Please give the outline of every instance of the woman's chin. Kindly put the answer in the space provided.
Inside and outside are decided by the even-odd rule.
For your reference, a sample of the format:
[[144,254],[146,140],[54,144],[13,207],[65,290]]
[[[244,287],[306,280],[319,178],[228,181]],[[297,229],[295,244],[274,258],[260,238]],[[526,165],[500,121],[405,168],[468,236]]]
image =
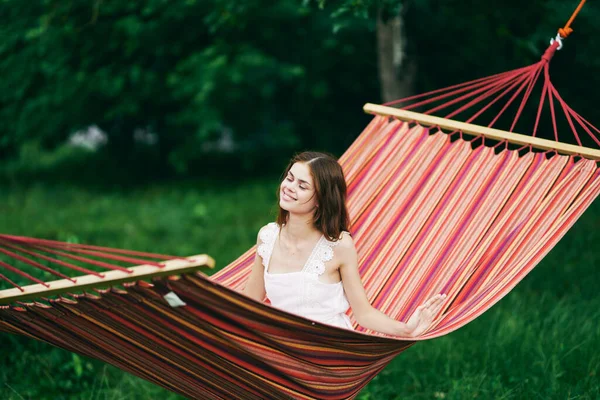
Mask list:
[[286,201],[282,200],[280,200],[279,203],[280,208],[281,208],[286,211],[289,211],[289,205]]

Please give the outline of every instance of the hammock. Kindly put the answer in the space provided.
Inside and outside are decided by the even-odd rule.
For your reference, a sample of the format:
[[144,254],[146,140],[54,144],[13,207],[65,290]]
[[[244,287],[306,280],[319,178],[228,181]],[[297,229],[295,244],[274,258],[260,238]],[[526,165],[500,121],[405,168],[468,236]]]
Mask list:
[[[0,234],[0,253],[33,267],[43,268],[49,274],[61,274],[49,265],[82,269],[73,262],[101,267],[104,272],[80,271],[89,275],[72,283],[65,275],[59,285],[43,282],[3,261],[0,266],[37,283],[0,292],[0,301],[12,303],[0,307],[0,331],[28,336],[106,362],[189,398],[214,399],[350,399],[397,355],[418,341],[447,334],[474,320],[504,296],[539,263],[600,193],[600,151],[490,128],[498,118],[486,127],[429,116],[449,106],[460,106],[450,114],[462,113],[488,101],[467,123],[504,99],[499,116],[522,95],[514,127],[540,73],[544,72],[543,92],[534,129],[534,137],[546,98],[555,122],[554,100],[558,101],[578,141],[576,126],[598,144],[597,129],[566,105],[549,80],[548,64],[560,42],[554,42],[537,64],[408,99],[413,102],[402,110],[383,106],[366,105],[365,110],[377,114],[340,160],[348,182],[348,203],[363,282],[372,305],[396,319],[405,320],[417,306],[436,293],[447,293],[449,300],[429,331],[415,341],[390,338],[358,327],[355,332],[324,325],[258,303],[240,294],[255,256],[255,246],[229,265],[210,277],[198,272],[154,279],[152,284],[141,281],[107,289],[47,299],[50,289],[65,294],[65,287],[96,287],[106,278],[120,283],[128,273],[138,279],[146,275],[121,268],[117,264],[144,264],[143,269],[156,269],[165,274],[173,274],[173,266],[211,265],[212,261],[205,256],[186,259]],[[423,113],[409,111],[441,100],[445,103]],[[167,300],[172,295],[186,305]],[[27,296],[38,299],[28,303]],[[0,279],[13,282],[2,274]]]

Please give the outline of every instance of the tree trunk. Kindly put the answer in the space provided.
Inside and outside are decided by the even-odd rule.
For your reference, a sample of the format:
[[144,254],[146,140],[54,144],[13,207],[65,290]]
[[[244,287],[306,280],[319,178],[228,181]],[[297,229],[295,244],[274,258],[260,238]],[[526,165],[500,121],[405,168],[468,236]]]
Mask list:
[[382,11],[379,10],[377,18],[378,66],[381,89],[381,98],[383,103],[395,100],[409,96],[413,94],[416,69],[416,65],[414,60],[409,60],[406,55],[406,37],[404,33],[402,17],[401,12],[391,18],[384,20]]

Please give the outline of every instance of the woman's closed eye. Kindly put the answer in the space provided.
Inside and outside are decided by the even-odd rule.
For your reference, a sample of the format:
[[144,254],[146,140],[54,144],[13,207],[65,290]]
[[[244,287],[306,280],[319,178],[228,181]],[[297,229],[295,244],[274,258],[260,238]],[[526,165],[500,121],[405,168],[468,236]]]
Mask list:
[[[305,191],[309,189],[309,188],[303,180],[297,180],[299,181],[299,185],[298,186],[301,190]],[[297,179],[290,173],[288,173],[287,177],[286,175],[286,180],[289,182],[293,182]]]
[[[289,174],[286,178],[287,181],[292,182],[294,181],[294,177],[293,177],[290,175]],[[301,184],[300,183],[299,188],[303,190],[307,190],[308,189],[305,185]]]

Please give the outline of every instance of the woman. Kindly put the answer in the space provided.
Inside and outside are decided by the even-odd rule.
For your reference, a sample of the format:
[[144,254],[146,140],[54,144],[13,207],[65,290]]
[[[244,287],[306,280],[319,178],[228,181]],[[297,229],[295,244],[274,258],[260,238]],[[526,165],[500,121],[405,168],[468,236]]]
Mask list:
[[436,295],[416,310],[406,323],[393,320],[370,305],[358,272],[357,255],[353,240],[348,231],[349,219],[346,204],[346,185],[342,168],[331,155],[315,152],[305,152],[295,156],[289,163],[279,189],[279,211],[276,223],[271,223],[260,229],[257,240],[258,250],[244,294],[261,302],[266,296],[273,306],[309,319],[342,328],[353,329],[346,312],[351,306],[358,325],[386,334],[404,337],[415,337],[421,335],[431,324],[433,319],[442,306],[445,295]]

